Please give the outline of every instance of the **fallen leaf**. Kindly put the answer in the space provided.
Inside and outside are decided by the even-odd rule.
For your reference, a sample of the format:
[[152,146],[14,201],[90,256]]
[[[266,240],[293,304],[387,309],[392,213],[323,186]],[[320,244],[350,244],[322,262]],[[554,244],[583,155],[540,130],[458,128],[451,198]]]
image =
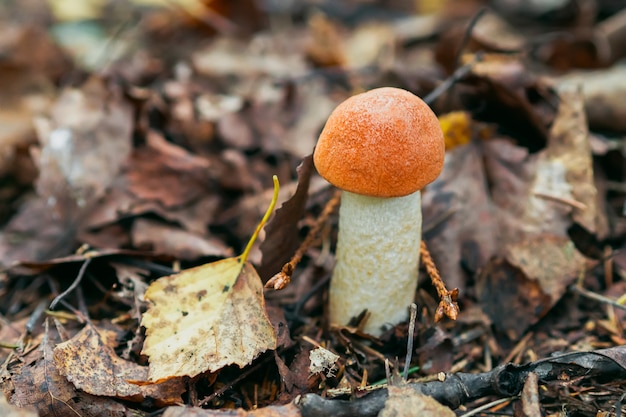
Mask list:
[[310,364],[309,369],[309,374],[325,373],[328,378],[335,376],[335,372],[337,371],[336,361],[340,358],[340,356],[322,347],[318,347],[309,353]]
[[196,407],[185,407],[181,406],[173,407],[168,407],[162,415],[164,417],[301,417],[300,407],[292,403],[284,405],[270,406],[257,409],[247,410],[240,408],[233,410],[209,410]]
[[573,87],[581,87],[584,98],[585,109],[590,129],[626,132],[626,109],[623,105],[623,98],[626,94],[626,85],[623,81],[626,77],[626,68],[618,66],[610,69],[569,74],[557,80],[557,86],[559,90]]
[[528,327],[538,322],[561,298],[569,285],[577,279],[585,266],[585,258],[576,249],[571,241],[566,237],[551,235],[537,235],[508,246],[506,256],[495,258],[486,264],[476,279],[476,288],[477,298],[483,310],[491,319],[495,328],[507,334],[512,341],[522,336]]
[[308,21],[309,31],[309,40],[306,49],[307,58],[311,60],[316,65],[322,67],[340,67],[344,65],[346,61],[345,52],[343,45],[343,40],[346,35],[341,26],[327,17],[327,16],[320,12],[312,15]]
[[57,220],[43,199],[32,199],[21,205],[17,214],[13,216],[0,234],[0,265],[7,267],[21,261],[41,261],[67,254],[67,242],[73,242],[73,230]]
[[274,177],[274,195],[266,214],[254,233],[242,255],[207,264],[156,280],[148,288],[144,297],[151,303],[148,311],[143,315],[142,324],[146,329],[146,338],[142,353],[148,355],[150,364],[149,380],[155,382],[186,375],[191,377],[207,371],[213,372],[229,365],[235,364],[242,368],[264,351],[276,348],[277,341],[275,331],[266,313],[262,282],[254,268],[247,260],[250,249],[260,230],[271,213],[278,197],[278,179]]
[[574,203],[571,208],[571,219],[586,229],[603,237],[607,234],[607,220],[604,214],[598,210],[597,190],[594,181],[594,170],[587,121],[585,115],[583,98],[580,87],[566,88],[559,91],[560,103],[556,119],[550,131],[548,146],[546,150],[546,157],[553,163],[561,163],[564,168],[565,180],[570,189],[564,196],[566,201],[569,197]]
[[522,50],[526,45],[526,39],[520,35],[519,30],[508,23],[508,22],[496,13],[484,13],[477,22],[471,33],[473,41],[479,44],[473,49],[493,52],[516,52]]
[[105,397],[116,397],[120,399],[136,402],[141,402],[149,398],[153,400],[160,406],[177,404],[181,402],[181,396],[186,390],[185,385],[181,379],[172,379],[159,384],[132,384],[126,381],[146,381],[148,376],[148,368],[120,358],[115,351],[116,344],[115,339],[117,335],[113,331],[102,329],[95,329],[92,325],[88,325],[68,341],[58,344],[54,350],[54,359],[58,370],[63,375],[77,388],[89,394]]
[[201,236],[164,223],[154,221],[145,219],[138,219],[133,223],[132,232],[132,239],[134,247],[143,248],[148,248],[156,253],[174,256],[176,258],[186,260],[193,260],[205,256],[214,256],[219,257],[232,256],[232,249],[228,247],[216,238]]
[[35,121],[41,148],[32,151],[40,171],[36,186],[38,194],[48,202],[52,208],[58,208],[66,217],[74,213],[62,212],[64,202],[69,198],[79,210],[90,206],[96,199],[101,197],[117,176],[131,151],[132,109],[119,92],[112,91],[100,77],[93,76],[79,89],[65,89],[52,108],[50,118],[40,118]]
[[167,208],[182,206],[205,195],[213,175],[212,171],[213,167],[208,159],[190,153],[177,145],[167,142],[161,134],[155,131],[149,131],[147,137],[147,145],[135,149],[129,162],[127,171],[128,189],[131,193],[141,199],[157,201]]
[[[256,35],[256,41],[242,41],[226,37],[219,38],[209,46],[194,53],[191,59],[194,68],[201,74],[214,77],[229,77],[230,81],[234,77],[249,77],[272,76],[278,78],[295,76],[304,72],[307,67],[301,45],[292,42],[298,39],[292,38],[286,43],[284,34],[276,35]],[[263,42],[269,46],[259,49],[254,43]]]
[[423,193],[423,217],[425,226],[424,237],[433,258],[448,288],[459,288],[460,292],[464,293],[468,276],[467,271],[472,274],[488,261],[498,251],[499,235],[496,219],[496,211],[490,196],[482,158],[482,152],[479,144],[472,142],[446,152],[445,164],[441,174]]
[[11,403],[21,407],[34,406],[37,410],[40,417],[49,417],[77,415],[88,417],[102,416],[102,410],[107,410],[107,416],[114,417],[126,417],[130,411],[125,406],[109,398],[90,395],[75,388],[59,371],[53,357],[53,342],[50,338],[50,332],[46,321],[46,329],[40,348],[41,354],[33,365],[24,365],[13,377],[14,392],[10,399]]
[[481,61],[472,66],[472,72],[466,78],[466,82],[471,89],[461,95],[462,99],[467,108],[474,109],[473,116],[476,120],[497,123],[499,130],[508,135],[515,138],[533,151],[540,149],[545,145],[545,141],[548,135],[548,127],[554,116],[554,95],[547,83],[535,76],[519,59],[506,55],[491,54],[483,57]]
[[309,155],[303,159],[297,169],[298,175],[298,185],[292,197],[283,203],[265,227],[265,238],[260,247],[262,254],[262,262],[258,269],[260,275],[264,282],[282,269],[283,264],[287,262],[293,254],[299,244],[298,233],[298,223],[303,216],[307,200],[311,175],[313,171],[313,157]]
[[472,121],[470,115],[466,112],[460,111],[450,112],[439,117],[439,121],[444,135],[446,151],[449,151],[456,147],[469,143],[472,138]]
[[184,375],[192,377],[206,371],[215,371],[233,363],[243,367],[264,351],[276,348],[275,332],[264,310],[263,286],[253,266],[236,257],[196,267],[168,277],[161,278],[150,285],[144,297],[152,304],[143,317],[142,325],[146,327],[146,339],[142,353],[150,357],[150,381],[158,381]]
[[392,386],[388,387],[389,396],[385,403],[384,407],[378,414],[379,417],[409,417],[413,416],[436,417],[453,417],[457,415],[449,408],[443,405],[430,396],[420,393],[408,385]]
[[597,194],[593,178],[593,164],[580,93],[571,91],[562,95],[556,119],[550,131],[546,148],[534,154],[505,140],[496,139],[483,143],[485,167],[493,201],[498,210],[499,228],[504,243],[519,241],[524,236],[547,233],[566,237],[568,229],[575,221],[600,237],[607,235],[606,215],[598,209]]

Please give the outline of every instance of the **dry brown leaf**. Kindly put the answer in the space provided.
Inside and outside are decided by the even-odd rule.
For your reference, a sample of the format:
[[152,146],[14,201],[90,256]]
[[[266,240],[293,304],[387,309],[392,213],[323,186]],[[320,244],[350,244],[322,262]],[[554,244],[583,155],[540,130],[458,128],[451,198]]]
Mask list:
[[530,154],[526,149],[513,145],[508,141],[495,140],[484,143],[486,170],[491,187],[493,200],[499,210],[499,228],[505,243],[518,241],[525,236],[546,233],[561,236],[567,236],[567,231],[573,221],[579,223],[587,229],[603,237],[606,233],[606,219],[604,214],[598,210],[597,193],[593,178],[592,158],[580,93],[572,92],[562,95],[557,117],[551,130],[546,148],[537,154]]
[[559,79],[557,85],[560,90],[575,87],[581,87],[584,98],[585,110],[591,129],[626,132],[626,108],[623,104],[623,99],[626,94],[626,69],[623,65],[608,69],[590,72],[578,72],[567,75]]
[[[519,140],[532,150],[541,149],[545,144],[545,140],[548,135],[548,126],[552,122],[554,115],[553,103],[555,98],[547,84],[537,77],[516,57],[495,54],[485,56],[472,67],[472,73],[465,78],[471,89],[461,97],[467,108],[474,109],[474,117],[479,120],[496,123],[501,131]],[[467,60],[476,58],[468,55]]]
[[453,417],[457,415],[449,408],[443,405],[430,396],[418,392],[408,385],[392,386],[388,387],[389,397],[385,402],[384,408],[378,414],[379,417],[410,417],[414,416],[435,417]]
[[24,71],[20,68],[6,68],[0,65],[0,90],[2,94],[0,98],[0,174],[4,175],[14,170],[13,166],[18,148],[26,148],[36,142],[35,132],[33,122],[33,117],[48,110],[51,102],[51,89],[48,81],[37,75]]
[[423,215],[425,227],[424,238],[443,279],[449,288],[458,288],[463,294],[466,287],[466,271],[475,272],[491,258],[498,250],[499,235],[497,227],[496,212],[490,197],[484,170],[480,146],[476,143],[469,143],[446,152],[445,164],[441,175],[423,192]]
[[477,50],[496,51],[502,52],[509,51],[521,51],[526,45],[526,39],[520,34],[518,30],[497,14],[492,12],[483,14],[476,24],[471,33],[473,40],[479,44],[476,48]]
[[84,329],[69,340],[56,346],[54,350],[54,359],[58,370],[63,375],[77,388],[89,394],[105,397],[114,397],[135,402],[141,402],[148,398],[152,399],[161,406],[181,403],[181,396],[186,390],[184,382],[179,379],[166,381],[161,384],[150,384],[146,385],[132,384],[126,381],[146,381],[148,377],[148,368],[120,358],[115,352],[115,343],[116,333],[87,325]]
[[149,131],[147,137],[147,145],[135,149],[129,162],[127,172],[128,190],[140,199],[157,201],[167,208],[183,206],[205,195],[213,175],[211,162],[203,157],[194,155],[182,148],[166,141],[161,134],[155,131]]
[[[518,268],[529,278],[538,282],[542,290],[550,299],[550,307],[554,305],[562,296],[565,292],[567,287],[579,277],[581,273],[585,269],[586,259],[575,247],[571,240],[564,237],[547,236],[541,235],[535,238],[522,241],[514,245],[507,247],[506,258],[509,263]],[[535,312],[539,317],[544,312]]]
[[258,269],[260,275],[264,282],[282,269],[282,265],[290,259],[298,245],[298,223],[303,215],[308,196],[308,192],[313,166],[312,155],[305,157],[297,169],[298,175],[298,184],[295,192],[292,197],[281,205],[265,228],[265,238],[260,247],[262,254],[262,262]]
[[102,410],[107,410],[107,415],[111,417],[125,417],[129,411],[125,406],[109,398],[90,395],[77,389],[64,377],[60,374],[53,357],[53,343],[49,338],[48,329],[40,346],[41,355],[33,365],[24,365],[18,374],[14,374],[12,378],[15,390],[10,399],[11,403],[20,407],[32,406],[36,408],[40,417],[49,417],[78,415],[88,417],[102,416]]
[[309,40],[306,49],[307,58],[311,60],[315,65],[323,67],[340,67],[344,65],[346,60],[343,42],[346,34],[338,23],[333,21],[322,13],[315,13],[310,18],[308,22],[309,32],[308,30]]
[[[274,127],[272,130],[264,129],[266,133],[261,143],[265,150],[279,153],[286,151],[299,158],[303,158],[312,153],[320,131],[332,111],[339,102],[328,96],[327,87],[322,80],[312,80],[302,85],[298,84],[294,86],[296,96],[292,103],[287,103],[287,109],[282,105],[274,105],[267,116],[280,122],[286,127],[284,134],[277,133],[278,127]],[[268,124],[266,119],[257,118],[257,127],[263,123]],[[296,120],[290,121],[282,120],[288,117]],[[276,140],[269,140],[272,136],[276,136]],[[266,144],[275,144],[273,148]]]
[[18,213],[13,217],[0,234],[0,265],[7,267],[19,261],[41,261],[65,254],[67,249],[60,242],[73,241],[71,230],[67,230],[62,223],[56,222],[45,201],[38,199],[28,201],[21,206]]
[[[206,48],[196,52],[192,58],[193,67],[201,74],[212,77],[230,77],[253,78],[261,76],[270,76],[278,78],[297,76],[305,71],[306,65],[301,46],[297,41],[298,35],[290,37],[283,33],[275,35],[257,34],[254,41],[240,41],[233,38],[221,37]],[[265,46],[259,47],[262,42]]]
[[508,246],[506,257],[493,259],[483,268],[476,280],[476,293],[483,310],[491,319],[498,330],[505,332],[513,340],[521,337],[528,327],[535,323],[549,311],[564,294],[568,286],[576,280],[585,266],[585,258],[576,249],[571,241],[566,237],[551,235],[538,235],[529,237]]
[[565,88],[560,91],[560,103],[558,113],[550,132],[548,147],[546,151],[546,156],[553,165],[562,164],[565,171],[565,180],[570,188],[564,195],[565,205],[571,198],[571,219],[591,232],[596,233],[601,238],[607,234],[607,221],[604,215],[598,208],[597,190],[594,181],[594,173],[592,155],[581,90],[577,88]]
[[156,253],[170,255],[176,258],[186,260],[193,260],[205,256],[212,256],[219,257],[232,256],[232,250],[219,240],[215,238],[201,236],[164,223],[154,221],[145,219],[138,219],[133,223],[132,232],[132,239],[134,247],[143,248],[148,248]]
[[[54,81],[72,70],[70,60],[65,51],[56,44],[46,29],[33,24],[27,25],[18,24],[4,20],[0,33],[0,54],[3,58],[1,66],[16,68],[26,74],[37,74],[45,76],[49,80]],[[33,21],[31,18],[23,21]],[[33,13],[31,9],[29,15]]]
[[50,118],[39,118],[35,123],[42,148],[33,151],[40,173],[37,183],[38,194],[48,202],[52,208],[64,209],[63,205],[72,202],[80,209],[91,205],[97,198],[101,197],[117,176],[131,151],[132,111],[130,105],[122,97],[109,89],[101,78],[93,76],[79,89],[65,89],[52,108]]

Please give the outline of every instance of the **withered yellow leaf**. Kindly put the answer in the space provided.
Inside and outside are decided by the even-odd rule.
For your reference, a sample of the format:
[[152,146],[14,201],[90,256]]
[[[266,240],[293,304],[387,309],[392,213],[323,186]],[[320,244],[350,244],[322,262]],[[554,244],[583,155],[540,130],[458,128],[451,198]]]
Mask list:
[[149,357],[149,380],[156,382],[179,376],[194,376],[207,371],[215,371],[233,363],[243,368],[262,352],[276,347],[276,335],[265,310],[262,282],[253,266],[247,262],[247,256],[254,240],[273,209],[278,192],[278,183],[275,177],[275,196],[266,214],[256,230],[242,255],[207,264],[156,280],[146,289],[145,298],[151,303],[148,311],[143,315],[142,324],[146,329],[146,337],[142,353]]
[[142,323],[146,328],[147,335],[143,350],[150,360],[149,378],[154,381],[185,375],[193,376],[206,371],[215,371],[227,365],[236,364],[242,367],[249,363],[260,353],[276,347],[276,339],[273,328],[265,312],[262,283],[253,266],[249,262],[242,263],[239,258],[230,258],[187,270],[178,274],[162,278],[151,284],[144,296],[153,304],[143,317]]

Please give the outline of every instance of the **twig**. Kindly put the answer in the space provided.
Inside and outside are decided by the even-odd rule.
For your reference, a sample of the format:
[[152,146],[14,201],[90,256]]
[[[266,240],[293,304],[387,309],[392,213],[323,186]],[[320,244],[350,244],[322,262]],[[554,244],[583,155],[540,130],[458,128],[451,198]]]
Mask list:
[[329,200],[313,226],[309,231],[306,237],[294,254],[289,262],[283,265],[281,271],[268,280],[265,285],[266,288],[272,288],[275,290],[280,290],[285,288],[290,283],[292,275],[296,267],[306,252],[316,239],[322,227],[326,222],[331,213],[333,212],[339,203],[340,199],[340,191],[336,190],[331,199]]
[[576,285],[571,285],[568,289],[585,297],[603,303],[622,310],[626,310],[626,305],[621,304],[616,301],[609,298],[585,289],[583,287]]
[[[622,350],[620,346],[612,348],[594,351],[568,353],[539,360],[523,365],[505,363],[485,373],[447,373],[444,378],[424,383],[408,383],[417,392],[431,396],[441,403],[453,408],[490,395],[496,395],[508,401],[521,394],[528,372],[536,372],[541,382],[556,381],[566,377],[570,380],[577,378],[592,378],[601,374],[604,378],[623,378],[626,373],[616,358],[621,357]],[[356,395],[356,399],[342,400],[324,398],[316,394],[306,394],[293,401],[303,417],[320,417],[324,416],[345,417],[353,416],[374,417],[383,409],[389,394],[386,389],[378,389],[365,396]],[[362,394],[363,390],[356,389],[356,393]]]
[[414,302],[410,306],[410,318],[408,332],[407,351],[405,361],[402,377],[405,382],[408,378],[409,370],[412,357],[413,346],[416,321],[417,310],[417,306]]
[[479,19],[489,10],[486,8],[482,8],[474,15],[468,25],[455,56],[455,59],[453,68],[456,68],[453,74],[449,77],[423,99],[429,106],[445,91],[449,89],[468,73],[470,72],[476,62],[482,61],[482,53],[476,53],[472,61],[461,67],[459,65],[462,54],[470,38],[472,32]]
[[207,396],[199,402],[197,406],[201,407],[207,404],[215,398],[221,395],[238,383],[260,368],[264,364],[270,360],[274,356],[269,355],[261,360],[253,366],[250,366],[247,370],[243,372],[233,380],[229,383],[225,384],[220,388],[213,393]]
[[454,68],[458,68],[463,51],[468,43],[474,28],[478,22],[489,10],[487,7],[483,7],[472,17],[464,34],[464,36],[460,44],[457,52],[455,58]]
[[503,398],[495,400],[478,407],[477,408],[459,416],[460,417],[470,417],[489,409],[495,406],[503,404],[518,399],[518,395],[513,397]]
[[92,258],[87,256],[85,260],[81,267],[77,276],[73,283],[64,291],[56,297],[54,299],[51,303],[49,309],[54,310],[57,304],[77,287],[80,283],[85,273],[88,266],[91,262]]
[[459,309],[457,301],[459,292],[458,288],[448,291],[440,276],[436,266],[430,254],[424,241],[422,241],[420,248],[420,255],[423,264],[430,278],[433,285],[436,289],[440,300],[440,302],[435,314],[434,321],[437,322],[446,316],[453,320],[457,319],[459,313]]
[[587,206],[583,203],[578,201],[571,198],[563,197],[540,192],[535,192],[532,194],[536,197],[568,205],[577,209],[582,210],[586,210]]
[[482,54],[478,53],[470,62],[459,68],[449,77],[445,80],[432,91],[427,95],[423,99],[423,101],[430,106],[439,96],[449,89],[467,74],[470,72],[476,62],[479,62],[482,58]]

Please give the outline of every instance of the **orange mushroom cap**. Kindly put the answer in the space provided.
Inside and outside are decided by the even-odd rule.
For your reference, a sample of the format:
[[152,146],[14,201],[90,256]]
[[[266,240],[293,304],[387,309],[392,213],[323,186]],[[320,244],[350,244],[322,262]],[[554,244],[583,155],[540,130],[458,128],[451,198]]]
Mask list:
[[438,119],[429,106],[418,97],[408,91],[396,88],[384,87],[353,96],[344,101],[331,113],[320,136],[314,152],[314,163],[321,176],[340,189],[358,194],[379,197],[399,197],[414,193],[436,179],[443,167],[445,148],[444,138]]

